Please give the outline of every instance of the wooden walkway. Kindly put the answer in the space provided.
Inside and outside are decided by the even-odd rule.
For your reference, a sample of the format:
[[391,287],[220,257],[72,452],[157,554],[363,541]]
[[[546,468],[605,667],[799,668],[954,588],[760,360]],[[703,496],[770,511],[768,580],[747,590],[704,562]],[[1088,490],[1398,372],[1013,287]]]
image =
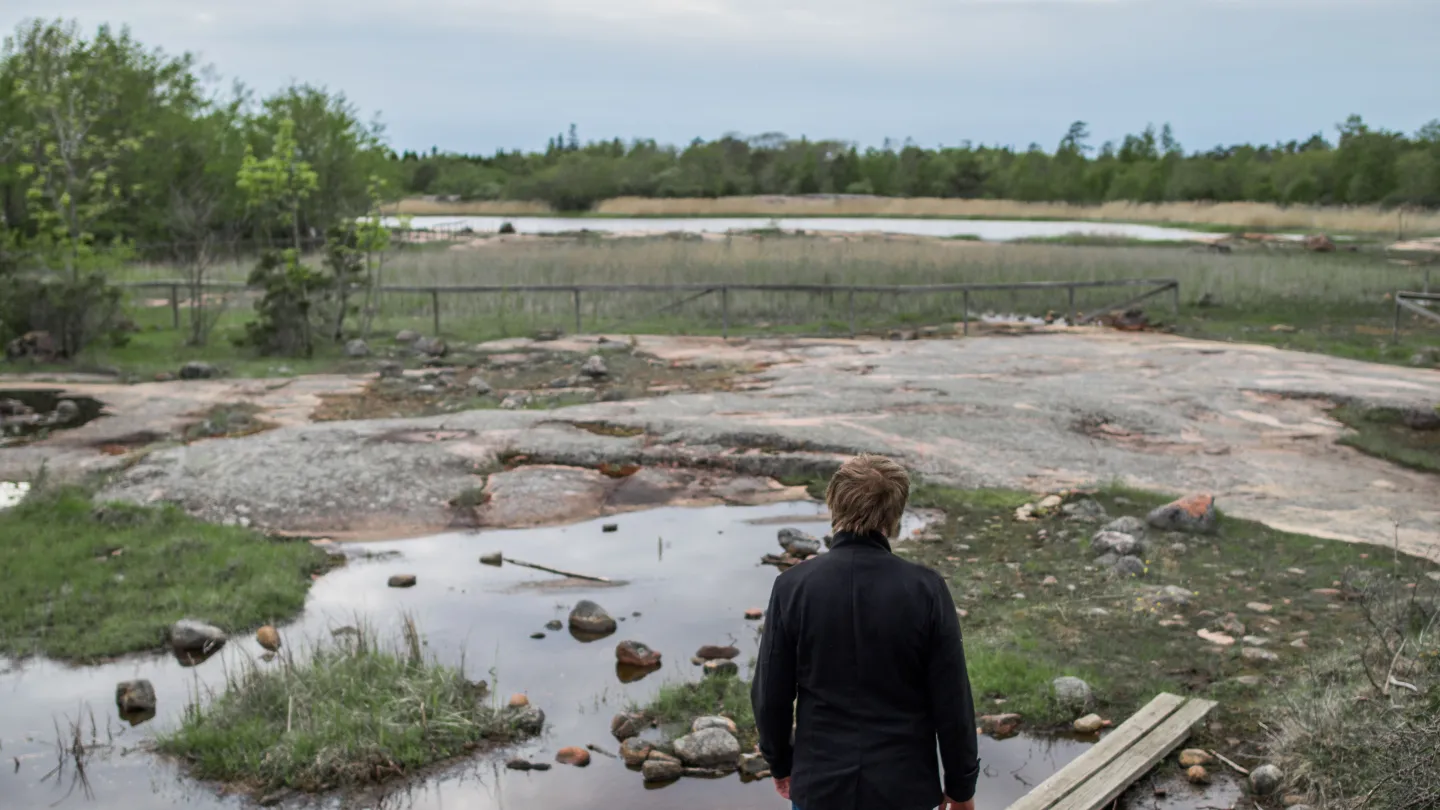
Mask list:
[[1008,810],[1097,810],[1111,802],[1182,743],[1216,703],[1201,699],[1187,699],[1163,692],[1118,728],[1107,734],[1095,745],[1011,806]]

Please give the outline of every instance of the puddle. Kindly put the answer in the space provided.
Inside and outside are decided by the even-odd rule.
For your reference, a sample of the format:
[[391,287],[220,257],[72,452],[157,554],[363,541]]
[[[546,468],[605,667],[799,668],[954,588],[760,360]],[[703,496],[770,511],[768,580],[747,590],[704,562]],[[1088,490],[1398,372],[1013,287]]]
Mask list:
[[104,403],[90,397],[66,395],[60,389],[0,389],[0,446],[13,437],[26,437],[49,431],[74,428],[84,425],[103,414]]
[[[747,608],[765,605],[776,571],[759,563],[760,555],[777,551],[776,528],[788,524],[819,534],[825,530],[824,506],[816,503],[786,503],[751,507],[665,508],[560,527],[441,535],[417,540],[365,544],[368,553],[317,581],[301,619],[280,631],[288,647],[299,649],[363,618],[383,634],[397,633],[402,611],[410,613],[425,635],[430,653],[451,664],[465,663],[470,677],[492,679],[499,697],[523,690],[547,715],[549,727],[543,738],[514,751],[547,762],[561,746],[595,744],[616,753],[608,720],[630,702],[644,703],[665,683],[700,678],[689,658],[700,645],[735,643],[746,675],[759,645],[753,624],[742,617]],[[239,808],[243,801],[182,777],[175,766],[136,749],[149,734],[178,724],[188,695],[216,690],[242,657],[259,657],[262,651],[250,637],[232,641],[219,655],[188,669],[167,655],[134,656],[97,667],[76,668],[41,659],[0,662],[0,795],[7,810],[41,810],[55,806],[115,808]],[[527,773],[505,771],[499,757],[470,761],[426,781],[395,789],[384,807],[427,808],[589,810],[601,804],[635,808],[704,810],[780,806],[768,780],[743,785],[737,776],[714,780],[690,779],[653,791],[619,761],[596,755],[590,768]],[[1086,749],[1087,743],[1067,739],[1041,740],[1019,737],[1001,741],[981,737],[980,806],[1005,807]],[[86,764],[94,800],[42,778],[55,764],[55,721],[82,716],[88,739],[93,711],[97,741],[107,745]],[[552,619],[564,620],[571,604],[593,598],[621,621],[618,634],[590,642],[543,628]],[[114,684],[134,678],[151,679],[159,698],[159,715],[133,728],[115,712]],[[615,664],[614,645],[623,638],[642,641],[665,655],[661,669],[625,684]],[[628,582],[619,588],[566,579],[519,567],[481,565],[477,558],[493,551],[564,569]],[[385,581],[398,572],[417,575],[417,587],[392,590]],[[904,527],[908,535],[922,520],[916,516]],[[378,807],[374,799],[345,807]],[[619,524],[617,532],[603,532],[605,523]]]

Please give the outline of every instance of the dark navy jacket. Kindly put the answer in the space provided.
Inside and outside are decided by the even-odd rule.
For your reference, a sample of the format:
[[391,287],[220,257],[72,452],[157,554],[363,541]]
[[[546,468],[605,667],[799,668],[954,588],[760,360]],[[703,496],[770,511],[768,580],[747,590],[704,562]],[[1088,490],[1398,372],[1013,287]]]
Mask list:
[[974,710],[956,609],[946,583],[937,572],[894,556],[883,534],[858,535],[838,532],[831,551],[792,567],[776,579],[767,613],[752,696],[762,751],[775,778],[792,777],[792,799],[798,807],[816,810],[930,810],[941,804],[941,791],[957,802],[973,798],[979,768]]

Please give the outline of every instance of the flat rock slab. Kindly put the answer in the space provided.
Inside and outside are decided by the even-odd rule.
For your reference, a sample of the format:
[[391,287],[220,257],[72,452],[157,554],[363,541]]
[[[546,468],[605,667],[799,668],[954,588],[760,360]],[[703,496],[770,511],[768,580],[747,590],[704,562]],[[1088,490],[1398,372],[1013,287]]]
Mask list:
[[[541,412],[480,410],[431,418],[293,425],[251,437],[208,441],[153,453],[129,469],[103,496],[135,501],[172,500],[207,518],[234,517],[236,505],[251,508],[255,524],[294,531],[389,531],[390,537],[447,526],[446,501],[480,482],[474,471],[480,459],[501,452],[529,455],[531,461],[594,469],[604,462],[719,470],[757,478],[820,473],[851,452],[866,451],[894,455],[928,480],[965,487],[1004,486],[1043,492],[1119,478],[1127,485],[1173,493],[1211,492],[1227,513],[1288,530],[1390,547],[1396,521],[1401,549],[1440,559],[1440,516],[1432,478],[1336,444],[1345,428],[1327,416],[1326,398],[1417,409],[1440,402],[1440,376],[1430,370],[1386,366],[1257,346],[1191,340],[1162,335],[1069,330],[1062,334],[920,341],[766,340],[732,343],[710,338],[640,338],[640,349],[672,362],[768,365],[753,381],[767,383],[767,390],[701,393],[570,407]],[[45,461],[58,476],[115,460],[65,436],[0,454],[0,475],[22,477]],[[154,401],[128,390],[99,396],[115,414],[71,433],[95,430],[113,420],[134,419]],[[470,438],[431,442],[386,442],[389,432],[427,430],[468,431]],[[600,436],[562,423],[599,421],[636,426],[643,437]],[[598,498],[599,484],[585,475],[568,508]],[[164,393],[238,384],[221,380],[162,384]],[[217,392],[208,402],[234,400],[229,392]],[[525,350],[522,340],[504,350]]]

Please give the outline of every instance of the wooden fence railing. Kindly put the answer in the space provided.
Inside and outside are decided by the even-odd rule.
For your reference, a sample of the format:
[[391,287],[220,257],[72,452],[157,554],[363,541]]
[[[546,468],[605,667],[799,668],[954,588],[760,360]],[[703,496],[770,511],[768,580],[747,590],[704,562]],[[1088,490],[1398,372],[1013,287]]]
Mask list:
[[[621,331],[618,327],[665,313],[707,296],[718,295],[721,303],[722,336],[730,337],[731,323],[729,299],[732,292],[803,293],[832,296],[845,294],[849,335],[856,335],[856,294],[928,295],[961,293],[962,299],[960,316],[963,334],[969,334],[971,318],[971,293],[1002,291],[1065,291],[1067,323],[1087,323],[1107,313],[1128,308],[1169,291],[1172,313],[1179,314],[1179,281],[1174,279],[1120,279],[1095,281],[1040,281],[958,284],[908,285],[761,284],[703,283],[663,284],[573,284],[387,285],[378,288],[378,294],[429,294],[435,335],[441,334],[441,296],[530,293],[571,294],[576,334],[583,332],[582,303],[583,296],[637,293],[668,293],[681,296],[652,312],[603,326],[595,331]],[[1140,287],[1143,291],[1107,306],[1091,309],[1080,318],[1076,308],[1076,291],[1082,289]],[[175,328],[180,328],[181,292],[193,290],[187,282],[176,280],[125,282],[120,287],[167,290]],[[248,286],[239,282],[205,282],[203,290],[244,290]]]

